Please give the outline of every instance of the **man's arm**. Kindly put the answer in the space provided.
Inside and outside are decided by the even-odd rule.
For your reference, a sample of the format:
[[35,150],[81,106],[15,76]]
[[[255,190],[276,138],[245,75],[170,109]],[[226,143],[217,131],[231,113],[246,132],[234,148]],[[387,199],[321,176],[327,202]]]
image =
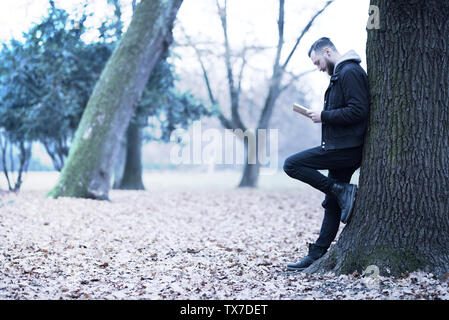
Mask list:
[[348,69],[341,77],[343,91],[345,99],[347,102],[347,106],[332,110],[326,110],[321,112],[321,121],[327,123],[337,125],[348,125],[360,122],[366,119],[369,113],[369,90],[365,74],[364,74],[357,70],[353,69]]

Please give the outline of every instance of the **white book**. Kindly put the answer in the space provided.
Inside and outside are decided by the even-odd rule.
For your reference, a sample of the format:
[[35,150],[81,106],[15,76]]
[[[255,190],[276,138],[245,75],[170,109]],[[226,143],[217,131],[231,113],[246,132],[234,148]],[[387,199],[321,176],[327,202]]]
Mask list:
[[310,109],[301,105],[300,105],[296,103],[294,103],[293,106],[293,111],[297,112],[309,118],[310,118],[307,113]]

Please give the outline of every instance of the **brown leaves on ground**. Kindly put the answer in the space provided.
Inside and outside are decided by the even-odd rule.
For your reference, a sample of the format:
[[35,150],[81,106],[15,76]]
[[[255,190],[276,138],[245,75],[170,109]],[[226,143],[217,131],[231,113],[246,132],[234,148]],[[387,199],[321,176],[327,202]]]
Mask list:
[[300,260],[306,254],[308,242],[312,242],[317,238],[323,213],[321,205],[322,197],[321,193],[290,190],[195,190],[114,191],[110,193],[111,202],[68,198],[46,199],[43,192],[31,191],[3,195],[0,199],[0,262],[2,271],[0,275],[0,299],[7,299],[415,299],[449,299],[447,279],[436,279],[430,274],[417,272],[398,279],[380,277],[375,279],[369,279],[357,274],[345,276],[325,275],[311,275],[285,272],[285,264]]

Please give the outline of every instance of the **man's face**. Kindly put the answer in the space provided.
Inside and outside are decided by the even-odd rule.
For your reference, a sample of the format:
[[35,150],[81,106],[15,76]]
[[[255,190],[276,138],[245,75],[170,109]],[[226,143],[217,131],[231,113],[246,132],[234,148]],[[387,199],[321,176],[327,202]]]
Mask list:
[[310,57],[312,61],[317,67],[319,71],[326,72],[331,76],[333,75],[334,67],[335,65],[329,59],[326,55],[326,51],[324,50],[317,53],[316,51],[312,51]]

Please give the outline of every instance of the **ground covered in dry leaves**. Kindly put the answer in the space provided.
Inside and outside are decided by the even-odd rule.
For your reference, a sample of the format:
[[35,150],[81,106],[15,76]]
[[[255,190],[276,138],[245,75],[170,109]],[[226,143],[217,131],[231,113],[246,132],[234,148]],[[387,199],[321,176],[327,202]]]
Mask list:
[[356,274],[346,276],[324,275],[313,275],[285,272],[285,264],[297,261],[306,254],[308,242],[313,242],[317,237],[322,217],[321,194],[317,192],[305,192],[292,189],[284,190],[202,190],[110,191],[111,202],[71,198],[47,199],[42,191],[24,191],[18,194],[0,194],[0,299],[449,299],[448,283],[429,274],[416,272],[400,278],[366,277]]

